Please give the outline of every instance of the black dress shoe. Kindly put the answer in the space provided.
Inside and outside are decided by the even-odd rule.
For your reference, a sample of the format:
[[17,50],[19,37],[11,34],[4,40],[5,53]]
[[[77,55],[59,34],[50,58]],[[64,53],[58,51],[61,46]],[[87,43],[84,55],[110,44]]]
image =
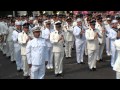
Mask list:
[[3,56],[6,56],[6,54],[3,54]]
[[16,63],[16,61],[13,61],[13,63]]
[[100,60],[97,60],[97,62],[100,62]]
[[96,68],[92,68],[94,72],[95,70],[96,72]]
[[89,71],[93,71],[93,69],[89,69]]
[[16,63],[16,61],[11,61],[12,63]]
[[10,59],[12,57],[8,56],[7,58]]
[[16,71],[21,72],[24,70],[21,69]]
[[84,62],[80,62],[80,64],[86,64]]
[[69,59],[69,57],[66,57],[66,59]]
[[21,70],[17,70],[17,72],[21,72]]
[[61,73],[59,73],[58,76],[63,76],[63,74]]
[[72,50],[75,50],[73,47]]
[[59,75],[60,74],[55,74],[55,77],[58,77]]
[[103,59],[100,59],[100,62],[103,62]]
[[30,76],[24,76],[24,79],[30,79]]

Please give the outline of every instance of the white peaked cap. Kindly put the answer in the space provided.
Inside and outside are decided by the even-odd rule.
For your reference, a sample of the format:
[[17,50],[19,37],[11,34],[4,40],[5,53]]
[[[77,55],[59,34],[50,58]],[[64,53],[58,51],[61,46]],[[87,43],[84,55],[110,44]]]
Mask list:
[[17,21],[16,20],[15,25],[21,25],[23,24],[19,21]]
[[33,23],[34,24],[38,24],[38,20],[34,20]]
[[23,25],[28,22],[27,21],[27,20],[26,20],[22,22],[22,26]]
[[34,18],[32,17],[30,17],[29,20],[34,20]]
[[41,31],[39,26],[36,26],[32,28],[32,32],[39,31]]
[[107,18],[107,20],[112,20],[109,18]]
[[61,21],[56,21],[58,22],[54,22],[56,23],[54,24],[61,23]]
[[82,21],[79,17],[76,21],[78,22]]
[[45,27],[46,26],[46,22],[49,20],[45,20],[43,23]]
[[112,20],[112,23],[117,23],[119,21],[115,20]]
[[12,17],[12,15],[8,15],[8,17]]

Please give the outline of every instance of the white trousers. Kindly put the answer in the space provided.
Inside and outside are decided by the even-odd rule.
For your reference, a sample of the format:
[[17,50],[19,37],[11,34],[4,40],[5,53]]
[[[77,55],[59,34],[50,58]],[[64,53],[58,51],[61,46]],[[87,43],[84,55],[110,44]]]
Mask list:
[[87,44],[87,42],[85,42],[85,55],[88,55]]
[[73,39],[72,44],[72,48],[74,48],[75,42]]
[[6,37],[8,36],[4,35],[4,39],[3,48],[3,54],[6,54],[7,52],[7,44]]
[[43,65],[32,65],[31,70],[31,74],[30,78],[33,79],[44,79],[45,73],[45,64],[41,64]]
[[7,56],[11,56],[11,61],[15,61],[14,54],[14,45],[12,41],[8,41],[7,44],[7,54],[6,52]]
[[96,64],[97,54],[97,50],[88,50],[88,65],[90,69],[95,68],[96,68]]
[[77,63],[83,62],[83,58],[85,47],[85,42],[81,44],[80,45],[77,41],[75,44],[76,44],[76,51]]
[[110,40],[107,36],[106,39],[106,52],[109,57],[111,55],[111,51]]
[[0,51],[3,51],[3,43],[1,41],[0,46]]
[[47,59],[48,63],[47,66],[50,66],[48,67],[53,66],[53,56],[52,47],[47,47],[47,51],[46,49],[47,55]]
[[105,44],[106,43],[102,43],[101,46],[100,44],[97,50],[97,60],[99,60],[103,58],[102,55],[103,57],[103,52]]
[[71,57],[71,53],[72,49],[73,41],[65,41],[65,53],[66,57]]
[[7,42],[3,43],[3,54],[6,54],[7,52],[7,43],[5,43]]
[[112,53],[111,58],[111,65],[113,68],[115,61],[115,59],[116,55],[115,57],[116,53],[116,49],[114,43],[114,41],[111,41],[111,55]]
[[22,59],[23,67],[23,72],[24,72],[23,76],[29,76],[29,68],[26,55],[22,55]]
[[61,74],[63,71],[63,64],[64,52],[55,52],[53,53],[54,57],[54,61],[55,69],[55,74]]
[[21,57],[21,51],[20,47],[14,47],[15,57],[16,60],[17,70],[19,70],[23,68]]
[[48,48],[49,47],[45,46],[45,52],[46,50],[45,55],[45,61],[48,61]]
[[120,72],[116,72],[116,79],[120,79]]

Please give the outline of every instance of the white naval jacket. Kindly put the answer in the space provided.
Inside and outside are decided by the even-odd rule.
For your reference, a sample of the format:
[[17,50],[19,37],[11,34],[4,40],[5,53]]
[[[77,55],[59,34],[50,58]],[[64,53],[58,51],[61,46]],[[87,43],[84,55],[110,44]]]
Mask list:
[[27,39],[29,38],[27,34],[23,31],[22,32],[18,34],[18,42],[21,46],[21,55],[26,55],[26,51]]
[[37,65],[41,65],[45,64],[45,51],[46,53],[45,48],[46,44],[45,46],[45,40],[41,38],[35,38],[31,40],[27,43],[26,49],[26,53],[28,62],[28,64]]
[[45,40],[46,46],[48,47],[52,47],[52,43],[50,41],[50,33],[54,31],[55,30],[50,30],[47,28],[44,30],[42,30],[42,38],[46,39]]
[[4,30],[2,22],[0,22],[0,35],[3,35],[3,32]]
[[12,34],[12,39],[14,43],[14,47],[17,47],[15,48],[20,49],[20,44],[18,42],[18,35],[20,32],[19,30],[18,33],[15,29]]
[[8,33],[8,28],[5,24],[4,22],[0,22],[0,34],[3,35],[7,35]]
[[85,34],[82,34],[82,39],[80,36],[81,28],[80,28],[77,26],[75,26],[73,32],[74,37],[75,35],[75,41],[80,44],[84,43],[86,41],[85,36]]
[[108,38],[110,33],[111,28],[110,24],[105,24],[104,26],[106,30],[106,34]]
[[74,41],[73,30],[74,30],[73,25],[65,25],[64,28],[64,37],[65,41]]
[[87,31],[86,29],[85,35],[87,42],[87,49],[90,50],[96,50],[98,47],[99,43],[98,39],[94,39],[95,35],[95,33],[97,32],[93,31],[93,29],[88,29]]
[[64,40],[60,40],[58,43],[58,41],[61,36],[63,36],[63,34],[62,29],[60,32],[62,33],[60,34],[59,35],[57,30],[53,31],[50,35],[50,40],[53,45],[53,49],[52,52],[64,52],[63,43],[64,45]]
[[118,72],[120,72],[120,39],[116,40],[115,40],[114,44],[118,54],[117,53],[117,58],[113,67],[113,71],[114,70]]
[[100,38],[98,38],[100,44],[105,43],[105,33],[102,33],[102,30],[104,30],[103,26],[101,26],[97,21],[95,27],[98,31],[100,33],[98,34],[102,37]]
[[15,26],[9,26],[8,31],[7,41],[13,41],[12,38],[12,34],[15,29]]
[[112,28],[111,28],[109,33],[109,37],[112,41],[116,41],[115,40],[117,36],[117,32]]

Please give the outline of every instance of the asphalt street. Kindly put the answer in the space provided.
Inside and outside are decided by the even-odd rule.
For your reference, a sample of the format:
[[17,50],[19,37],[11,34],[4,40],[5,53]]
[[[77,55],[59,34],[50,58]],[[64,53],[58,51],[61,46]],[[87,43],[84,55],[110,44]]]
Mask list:
[[[45,80],[46,79],[115,79],[115,71],[113,71],[110,65],[110,57],[106,56],[106,54],[104,51],[103,57],[104,61],[102,62],[97,62],[97,70],[95,71],[89,71],[87,61],[87,56],[84,56],[84,60],[85,64],[77,64],[76,61],[76,57],[75,50],[72,50],[72,58],[67,59],[65,58],[64,57],[63,64],[63,77],[55,77],[54,72],[54,70],[46,70]],[[9,58],[6,58],[0,51],[0,79],[23,79],[23,72],[17,72],[16,68],[16,64],[11,62]]]

